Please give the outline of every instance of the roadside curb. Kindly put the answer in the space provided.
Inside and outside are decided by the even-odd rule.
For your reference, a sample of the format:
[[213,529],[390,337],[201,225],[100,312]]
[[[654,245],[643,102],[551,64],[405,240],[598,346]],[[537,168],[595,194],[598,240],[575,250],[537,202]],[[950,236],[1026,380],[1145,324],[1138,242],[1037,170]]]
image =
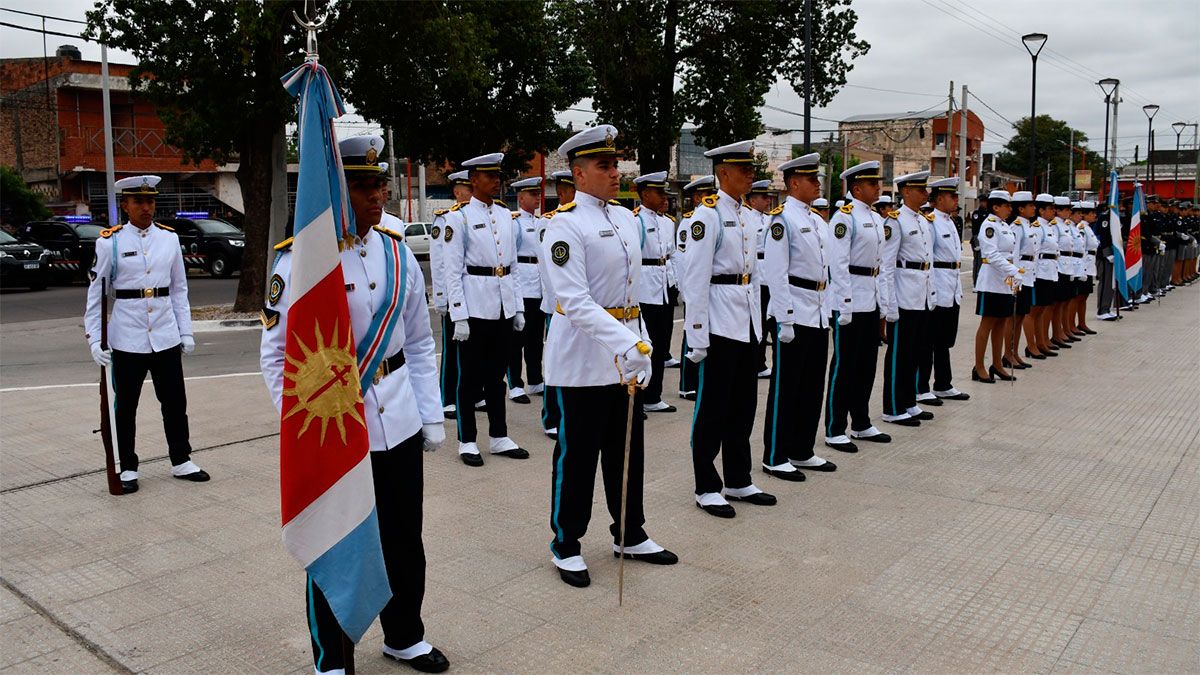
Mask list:
[[193,321],[192,326],[195,333],[205,332],[217,332],[261,329],[261,322],[257,319],[226,319],[224,320],[213,320]]

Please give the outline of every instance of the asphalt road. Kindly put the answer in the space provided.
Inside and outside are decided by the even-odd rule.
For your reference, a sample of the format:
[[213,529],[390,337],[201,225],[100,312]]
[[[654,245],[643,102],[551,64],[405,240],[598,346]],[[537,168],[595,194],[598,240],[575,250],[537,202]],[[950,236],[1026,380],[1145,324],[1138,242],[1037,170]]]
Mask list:
[[[86,301],[86,285],[78,283],[71,286],[53,286],[43,291],[30,291],[26,289],[0,289],[0,324],[10,324],[42,320],[82,317]],[[196,273],[188,277],[189,297],[193,307],[210,305],[229,304],[234,301],[239,280],[237,276],[226,279],[213,278],[206,275]]]

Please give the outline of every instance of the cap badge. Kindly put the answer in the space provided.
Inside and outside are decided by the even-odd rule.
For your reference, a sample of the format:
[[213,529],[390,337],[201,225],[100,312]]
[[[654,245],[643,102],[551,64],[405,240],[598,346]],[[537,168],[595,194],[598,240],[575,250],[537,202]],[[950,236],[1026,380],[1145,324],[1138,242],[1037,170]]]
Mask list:
[[365,160],[368,165],[373,165],[377,163],[378,153],[374,147],[370,147],[365,156]]
[[610,148],[614,147],[614,138],[611,132],[606,132],[604,139],[604,142],[606,147]]

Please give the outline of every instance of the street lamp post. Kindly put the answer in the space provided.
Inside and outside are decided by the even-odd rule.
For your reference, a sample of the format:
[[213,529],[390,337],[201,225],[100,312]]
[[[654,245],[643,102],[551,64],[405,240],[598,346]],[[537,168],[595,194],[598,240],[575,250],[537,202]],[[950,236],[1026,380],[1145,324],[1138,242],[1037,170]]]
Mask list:
[[1148,119],[1147,164],[1147,174],[1150,190],[1150,194],[1156,194],[1154,178],[1153,143],[1153,129],[1152,122],[1154,117],[1159,110],[1159,106],[1155,104],[1149,104],[1142,107]]
[[1022,41],[1032,60],[1031,103],[1031,113],[1030,118],[1031,138],[1028,163],[1028,180],[1032,190],[1037,193],[1035,166],[1036,144],[1037,139],[1036,130],[1036,74],[1037,58],[1047,39],[1048,35],[1041,33],[1032,33],[1022,36]]
[[1176,151],[1174,159],[1174,184],[1172,194],[1173,198],[1178,198],[1179,163],[1180,155],[1180,140],[1183,130],[1189,126],[1185,123],[1181,121],[1172,124],[1172,127],[1175,131],[1177,136]]
[[1111,97],[1116,88],[1119,84],[1119,80],[1114,78],[1106,78],[1099,81],[1098,84],[1105,95],[1106,115],[1104,134],[1103,156],[1104,176],[1103,180],[1107,181],[1109,176],[1109,167],[1108,138],[1110,126]]

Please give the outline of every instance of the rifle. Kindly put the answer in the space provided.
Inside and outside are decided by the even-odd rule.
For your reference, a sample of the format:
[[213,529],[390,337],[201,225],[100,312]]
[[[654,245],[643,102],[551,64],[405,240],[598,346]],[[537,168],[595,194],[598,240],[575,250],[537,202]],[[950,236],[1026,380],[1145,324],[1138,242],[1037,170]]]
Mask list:
[[[113,422],[112,416],[113,412],[110,402],[110,383],[106,367],[100,366],[100,412],[101,418],[99,431],[105,451],[105,465],[109,495],[120,495],[124,494],[115,466],[115,454],[112,436]],[[101,279],[101,286],[102,291],[101,300],[101,348],[107,350],[108,346],[107,339],[108,312],[107,279]]]

